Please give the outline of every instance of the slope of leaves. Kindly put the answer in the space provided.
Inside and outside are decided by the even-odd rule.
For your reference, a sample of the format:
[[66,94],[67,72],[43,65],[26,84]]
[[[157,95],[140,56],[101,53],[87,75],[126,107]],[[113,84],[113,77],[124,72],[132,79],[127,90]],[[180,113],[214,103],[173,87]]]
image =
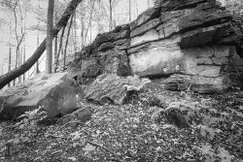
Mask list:
[[[92,105],[94,111],[91,120],[85,123],[63,123],[62,119],[42,121],[44,117],[40,110],[39,115],[33,115],[20,124],[2,122],[0,127],[1,135],[0,139],[2,144],[0,152],[0,161],[32,161],[37,162],[70,161],[132,161],[130,162],[144,161],[239,161],[243,159],[243,138],[242,134],[243,130],[243,92],[230,92],[220,95],[202,95],[186,92],[179,92],[161,91],[159,85],[149,85],[145,92],[131,96],[127,103],[122,106],[116,106],[108,105],[102,106]],[[162,117],[160,120],[154,120],[153,116],[155,112],[159,112],[169,106],[173,101],[185,106],[183,108],[189,107],[197,113],[192,120],[189,128],[180,129],[170,123]]]

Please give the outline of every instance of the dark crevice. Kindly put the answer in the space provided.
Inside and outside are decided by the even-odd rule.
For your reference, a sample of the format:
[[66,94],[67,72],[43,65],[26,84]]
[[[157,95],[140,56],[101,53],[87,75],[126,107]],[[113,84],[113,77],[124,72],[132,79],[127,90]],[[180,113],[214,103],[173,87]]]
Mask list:
[[207,0],[205,0],[200,2],[184,5],[182,5],[174,8],[175,12],[177,10],[181,10],[193,8],[196,8],[198,4],[199,5],[207,2]]
[[[153,74],[144,76],[144,78],[148,78],[152,80],[154,79],[167,78],[176,73],[172,73],[170,74],[159,74],[151,75]],[[141,78],[143,78],[142,76]]]
[[229,17],[225,17],[225,18],[222,19],[222,18],[211,20],[198,25],[193,26],[185,28],[181,30],[180,30],[178,34],[183,34],[187,32],[192,30],[196,30],[202,28],[209,27],[217,25],[226,24],[226,22],[228,22],[233,18]]
[[128,51],[126,49],[125,51],[127,58],[127,63],[129,70],[130,75],[133,75],[131,66],[129,57],[128,56]]

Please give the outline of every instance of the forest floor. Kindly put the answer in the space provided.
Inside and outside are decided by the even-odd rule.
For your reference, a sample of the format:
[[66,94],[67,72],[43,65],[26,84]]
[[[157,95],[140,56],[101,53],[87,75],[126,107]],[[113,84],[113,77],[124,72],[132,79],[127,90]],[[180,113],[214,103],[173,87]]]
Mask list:
[[[93,110],[92,119],[85,123],[74,124],[70,122],[63,125],[62,117],[48,124],[40,124],[40,118],[30,114],[28,118],[19,123],[9,122],[0,122],[0,129],[1,134],[0,139],[1,146],[0,151],[0,162],[45,162],[102,161],[129,161],[127,162],[163,161],[167,162],[174,161],[220,161],[224,162],[237,161],[243,161],[243,92],[235,90],[222,94],[213,95],[207,94],[201,95],[196,93],[184,92],[160,91],[158,87],[151,85],[146,92],[130,98],[129,102],[121,106],[107,105],[103,106],[93,105]],[[189,108],[194,111],[191,112],[193,118],[190,122],[190,127],[184,128],[179,128],[169,122],[160,116],[161,109],[167,107],[172,103],[180,107]],[[164,103],[153,101],[149,98],[151,95],[156,97]]]

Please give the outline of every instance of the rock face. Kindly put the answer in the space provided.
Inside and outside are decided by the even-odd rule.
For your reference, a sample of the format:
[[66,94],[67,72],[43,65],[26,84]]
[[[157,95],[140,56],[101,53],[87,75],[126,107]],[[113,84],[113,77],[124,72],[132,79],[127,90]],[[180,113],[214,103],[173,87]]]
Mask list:
[[0,96],[0,100],[2,104],[3,108],[0,114],[0,119],[12,119],[17,117],[26,111],[32,110],[41,106],[45,109],[49,117],[53,117],[59,115],[64,115],[73,111],[77,108],[77,105],[82,95],[83,95],[74,84],[72,80],[68,77],[67,73],[58,73],[54,74],[40,74],[34,79],[27,82],[19,86],[13,87],[1,92]]
[[115,74],[104,74],[97,77],[97,78],[91,85],[85,88],[86,98],[87,100],[92,101],[101,105],[108,104],[114,104],[119,105],[123,104],[128,94],[129,91],[138,91],[142,89],[145,84],[150,82],[150,80],[148,79],[141,79],[137,76],[132,77],[130,76],[126,77],[122,77],[118,76]]
[[134,21],[127,25],[120,26],[110,32],[98,35],[94,42],[80,52],[76,54],[76,59],[74,63],[77,69],[83,68],[78,74],[79,82],[84,83],[89,83],[85,80],[91,80],[102,74],[109,73],[116,74],[119,76],[137,75],[141,77],[148,77],[153,78],[166,77],[169,79],[163,82],[169,90],[171,88],[171,83],[178,87],[183,79],[183,84],[192,85],[192,90],[204,93],[213,92],[222,92],[230,87],[228,73],[234,69],[238,72],[242,72],[243,66],[243,62],[238,51],[241,51],[240,38],[234,31],[232,24],[232,17],[228,11],[216,4],[215,0],[185,0],[181,1],[169,0],[157,0],[155,7],[149,9],[143,13]]

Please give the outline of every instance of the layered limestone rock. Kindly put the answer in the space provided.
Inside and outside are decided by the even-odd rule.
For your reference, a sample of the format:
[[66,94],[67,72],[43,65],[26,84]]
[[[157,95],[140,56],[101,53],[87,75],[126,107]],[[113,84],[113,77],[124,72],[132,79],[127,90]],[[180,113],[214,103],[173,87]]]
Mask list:
[[[229,72],[242,72],[243,66],[243,62],[239,52],[241,50],[240,38],[234,30],[232,17],[228,11],[221,7],[213,0],[185,0],[181,1],[169,0],[157,0],[156,6],[147,10],[143,13],[134,21],[127,25],[120,26],[110,32],[98,35],[94,42],[80,52],[76,54],[76,59],[74,63],[78,71],[79,82],[83,84],[87,83],[102,74],[109,73],[116,74],[120,76],[137,75],[141,77],[145,77],[156,78],[161,77],[166,78],[163,82],[166,88],[174,90],[170,85],[177,86],[181,84],[187,85],[193,87],[192,90],[204,93],[213,92],[222,92],[231,86],[228,76]],[[179,74],[179,77],[174,75]],[[184,90],[179,88],[178,90]]]

